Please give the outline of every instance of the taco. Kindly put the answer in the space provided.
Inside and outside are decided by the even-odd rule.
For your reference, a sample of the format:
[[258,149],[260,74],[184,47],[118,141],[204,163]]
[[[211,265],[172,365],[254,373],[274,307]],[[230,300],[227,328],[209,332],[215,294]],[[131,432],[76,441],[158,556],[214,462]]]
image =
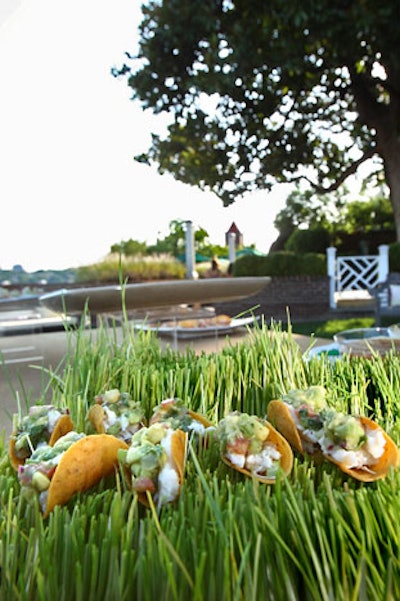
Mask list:
[[215,324],[218,326],[228,326],[231,324],[232,320],[232,319],[229,315],[223,314],[219,314],[214,318],[215,320]]
[[174,501],[179,497],[183,481],[187,447],[187,434],[181,430],[175,430],[166,423],[156,423],[141,429],[133,436],[128,451],[119,451],[119,460],[126,474],[129,488],[136,493],[140,502],[146,506],[150,506],[148,495],[150,494],[158,507]]
[[371,482],[384,478],[392,468],[399,467],[399,451],[394,442],[378,424],[367,417],[348,415],[339,412],[328,411],[324,418],[324,434],[320,441],[321,449],[324,457],[335,464],[345,473],[358,480],[365,482]]
[[36,448],[42,444],[49,444],[51,447],[59,438],[73,429],[73,424],[68,409],[59,409],[52,405],[34,405],[29,408],[28,414],[20,419],[18,415],[14,415],[14,427],[9,442],[9,456],[12,466],[16,469],[28,459]]
[[167,325],[175,326],[183,328],[196,328],[200,327],[201,323],[198,319],[187,319],[185,320],[180,320],[177,322],[171,322]]
[[319,386],[312,386],[304,390],[293,390],[282,396],[282,400],[274,400],[269,402],[267,410],[268,419],[274,426],[288,441],[293,448],[302,455],[309,454],[317,463],[323,460],[319,439],[323,433],[323,411],[328,410],[325,387]]
[[203,415],[193,411],[183,404],[182,400],[175,398],[163,400],[159,405],[154,408],[153,414],[150,420],[150,424],[161,422],[166,422],[170,424],[173,429],[180,429],[188,433],[193,432],[199,435],[204,435],[215,428],[211,422]]
[[99,482],[103,478],[112,474],[118,467],[117,453],[119,449],[127,448],[127,444],[113,436],[104,434],[94,435],[87,435],[72,431],[58,439],[54,446],[44,445],[37,448],[22,466],[18,467],[18,478],[22,488],[22,493],[29,498],[38,494],[39,505],[44,517],[48,516],[55,506],[62,506],[68,503],[73,496],[89,489]]
[[94,404],[90,408],[88,412],[87,419],[95,433],[103,433],[113,435],[122,440],[129,443],[134,433],[145,425],[145,417],[142,405],[137,401],[133,401],[129,394],[125,392],[121,393],[118,389],[112,389],[101,395],[96,395]]
[[293,454],[290,446],[283,436],[269,423],[256,416],[238,412],[232,412],[220,421],[217,427],[217,433],[220,444],[221,458],[228,466],[250,477],[254,477],[263,483],[274,484],[280,471],[286,475],[290,474],[293,463]]
[[231,325],[232,318],[228,315],[225,314],[215,315],[215,316],[199,318],[194,318],[175,321],[169,321],[164,324],[170,327],[178,327],[182,328],[191,329],[221,327],[225,327]]
[[283,396],[281,400],[270,401],[268,408],[268,418],[281,433],[300,454],[308,454],[318,461],[327,460],[337,465],[341,470],[357,480],[371,482],[385,477],[391,468],[397,467],[399,462],[399,452],[394,442],[378,424],[363,416],[348,415],[331,409],[326,403],[326,390],[318,385],[305,390],[294,390]]

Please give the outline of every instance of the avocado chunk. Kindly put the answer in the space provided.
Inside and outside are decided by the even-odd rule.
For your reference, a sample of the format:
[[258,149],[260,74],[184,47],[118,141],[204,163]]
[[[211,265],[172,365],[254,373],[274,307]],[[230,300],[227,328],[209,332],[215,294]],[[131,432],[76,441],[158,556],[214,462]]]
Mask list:
[[332,412],[331,414],[327,415],[325,425],[325,434],[337,445],[347,450],[357,450],[361,448],[366,441],[367,437],[364,429],[360,422],[356,417],[340,413]]

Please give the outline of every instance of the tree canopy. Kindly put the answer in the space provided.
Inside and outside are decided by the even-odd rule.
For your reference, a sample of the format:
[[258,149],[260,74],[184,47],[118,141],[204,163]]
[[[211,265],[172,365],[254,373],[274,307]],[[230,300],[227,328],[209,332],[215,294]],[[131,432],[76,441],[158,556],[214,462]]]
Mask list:
[[[186,230],[187,226],[185,221],[181,219],[174,219],[169,224],[169,233],[164,237],[157,240],[156,244],[148,245],[144,242],[137,241],[132,239],[113,244],[110,248],[110,253],[115,253],[122,254],[126,256],[162,254],[169,254],[175,257],[179,258],[185,255],[186,235]],[[194,229],[194,240],[196,253],[210,259],[213,255],[225,256],[228,252],[228,248],[219,245],[213,244],[209,241],[209,234],[203,227],[199,226]]]
[[289,194],[284,208],[275,216],[274,225],[281,234],[290,233],[299,227],[305,229],[314,229],[322,227],[331,232],[341,230],[352,233],[358,230],[366,231],[375,230],[393,230],[393,212],[389,201],[384,194],[378,194],[373,197],[350,201],[336,192],[325,195],[313,195],[309,190],[303,191],[296,189]]
[[399,240],[400,236],[400,73],[398,0],[388,0],[379,4],[374,0],[268,0],[151,0],[144,3],[138,54],[134,56],[127,54],[127,62],[113,74],[126,76],[135,100],[156,114],[169,113],[170,123],[166,136],[153,135],[151,147],[136,160],[157,164],[160,173],[169,172],[177,179],[215,193],[227,206],[248,191],[267,190],[276,182],[296,182],[304,178],[320,193],[334,191],[367,160],[373,159],[373,169],[388,186]]
[[352,236],[358,232],[374,234],[385,231],[392,235],[394,230],[393,211],[389,200],[382,192],[373,197],[350,201],[342,194],[337,191],[329,194],[321,195],[312,194],[309,190],[303,191],[296,189],[288,195],[285,207],[276,214],[274,224],[279,232],[279,236],[272,246],[270,250],[293,250],[293,240],[297,246],[296,250],[306,248],[306,242],[313,246],[312,252],[322,252],[321,249],[332,244],[336,246],[344,236]]

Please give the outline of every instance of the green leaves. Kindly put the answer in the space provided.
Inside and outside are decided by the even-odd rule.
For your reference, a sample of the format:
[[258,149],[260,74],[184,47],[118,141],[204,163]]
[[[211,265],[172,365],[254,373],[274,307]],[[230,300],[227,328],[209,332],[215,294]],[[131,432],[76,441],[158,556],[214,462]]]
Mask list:
[[[157,114],[166,111],[173,120],[164,137],[154,136],[151,147],[137,159],[158,166],[160,173],[169,172],[178,180],[212,191],[228,206],[248,191],[267,189],[277,181],[293,181],[306,176],[319,189],[334,189],[356,168],[358,160],[366,160],[376,152],[385,160],[392,155],[391,143],[395,141],[387,127],[388,120],[393,123],[393,137],[400,125],[392,90],[396,89],[395,75],[398,71],[399,60],[395,50],[400,39],[395,25],[398,7],[394,0],[377,9],[375,2],[307,2],[271,0],[267,4],[262,0],[227,2],[181,0],[168,2],[149,2],[144,5],[138,56],[130,61],[128,84],[132,89],[134,99]],[[127,76],[127,65],[116,73]],[[384,77],[375,77],[378,64]]]

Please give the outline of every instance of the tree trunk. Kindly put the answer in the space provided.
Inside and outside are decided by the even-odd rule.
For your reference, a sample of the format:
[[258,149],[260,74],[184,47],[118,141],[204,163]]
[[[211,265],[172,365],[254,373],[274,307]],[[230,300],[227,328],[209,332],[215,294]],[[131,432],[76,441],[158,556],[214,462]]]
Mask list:
[[[359,116],[360,122],[366,125],[371,131],[376,130],[376,153],[382,158],[384,165],[385,180],[390,192],[389,195],[393,210],[397,242],[400,242],[400,140],[398,135],[399,127],[399,104],[396,93],[392,96],[388,104],[380,103],[376,100],[376,93],[378,89],[371,88],[369,79],[355,71],[354,66],[349,65],[349,70],[352,75],[352,88]],[[387,88],[397,90],[400,79],[400,72],[397,68],[389,70],[391,76],[387,83]]]
[[393,208],[396,233],[396,238],[399,243],[400,241],[400,143],[396,140],[391,146],[391,150],[384,157],[385,173],[385,177],[390,193],[390,200]]

